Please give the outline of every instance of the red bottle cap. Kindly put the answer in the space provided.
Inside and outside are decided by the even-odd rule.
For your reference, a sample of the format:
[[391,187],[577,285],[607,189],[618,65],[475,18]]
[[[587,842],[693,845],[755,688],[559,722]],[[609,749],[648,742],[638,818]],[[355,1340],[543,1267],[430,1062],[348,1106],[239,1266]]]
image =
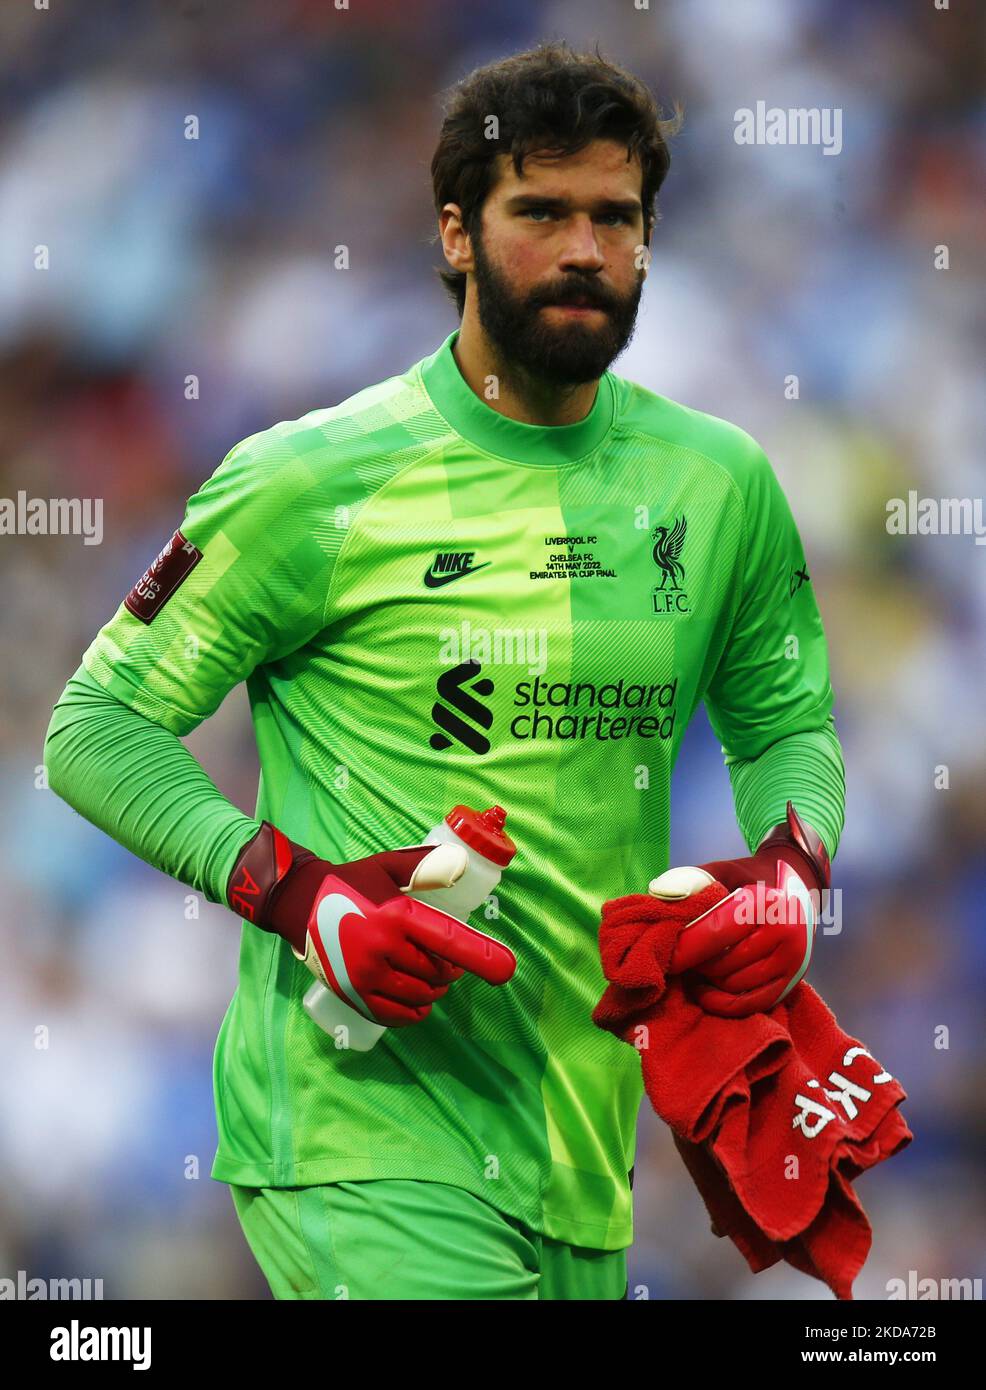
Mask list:
[[480,813],[463,805],[457,805],[445,816],[445,821],[463,842],[489,860],[501,866],[508,865],[516,852],[516,845],[503,829],[507,812],[498,804]]

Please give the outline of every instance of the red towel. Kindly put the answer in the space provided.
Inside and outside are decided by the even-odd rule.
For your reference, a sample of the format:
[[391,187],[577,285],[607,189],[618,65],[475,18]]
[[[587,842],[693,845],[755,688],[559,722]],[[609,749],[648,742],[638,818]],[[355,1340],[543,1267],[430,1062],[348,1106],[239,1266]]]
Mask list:
[[839,1299],[852,1299],[852,1283],[869,1253],[873,1231],[851,1184],[860,1173],[904,1148],[913,1137],[898,1109],[906,1093],[858,1041],[845,1033],[817,993],[804,980],[771,1011],[731,1020],[706,1013],[690,999],[681,977],[665,975],[677,937],[687,922],[726,895],[718,883],[677,905],[639,894],[605,902],[600,927],[600,948],[604,974],[610,983],[592,1016],[597,1024],[639,1048],[646,1091],[657,1114],[671,1127],[677,1146],[708,1208],[714,1234],[731,1237],[755,1274],[783,1260],[826,1283]]

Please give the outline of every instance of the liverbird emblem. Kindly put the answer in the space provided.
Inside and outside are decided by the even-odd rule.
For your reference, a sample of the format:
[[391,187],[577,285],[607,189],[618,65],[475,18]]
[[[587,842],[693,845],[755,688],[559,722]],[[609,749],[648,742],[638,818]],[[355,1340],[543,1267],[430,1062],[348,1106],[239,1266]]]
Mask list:
[[670,578],[673,589],[680,589],[684,574],[684,566],[679,561],[686,529],[685,517],[681,516],[670,529],[665,526],[656,526],[651,533],[655,542],[652,553],[652,558],[662,572],[661,590],[665,589]]

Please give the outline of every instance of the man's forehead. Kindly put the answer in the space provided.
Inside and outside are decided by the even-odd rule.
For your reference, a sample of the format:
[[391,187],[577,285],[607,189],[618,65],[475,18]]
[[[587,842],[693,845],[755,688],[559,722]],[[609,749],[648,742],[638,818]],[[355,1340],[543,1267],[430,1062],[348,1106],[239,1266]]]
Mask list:
[[627,147],[614,141],[598,140],[571,154],[559,155],[548,150],[537,150],[525,156],[520,177],[509,154],[497,154],[494,163],[496,191],[507,196],[520,191],[562,189],[571,178],[593,176],[603,178],[629,192],[640,193],[641,164],[636,153],[629,159]]

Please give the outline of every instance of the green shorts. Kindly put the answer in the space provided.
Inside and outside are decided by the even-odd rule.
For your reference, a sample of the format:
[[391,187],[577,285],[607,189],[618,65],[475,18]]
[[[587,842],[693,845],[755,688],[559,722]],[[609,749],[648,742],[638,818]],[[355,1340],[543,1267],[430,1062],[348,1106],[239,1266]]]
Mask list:
[[626,1250],[604,1251],[572,1246],[541,1236],[464,1189],[442,1183],[410,1180],[361,1180],[292,1188],[259,1188],[230,1185],[235,1208],[249,1245],[277,1299],[471,1300],[622,1299],[627,1295]]

